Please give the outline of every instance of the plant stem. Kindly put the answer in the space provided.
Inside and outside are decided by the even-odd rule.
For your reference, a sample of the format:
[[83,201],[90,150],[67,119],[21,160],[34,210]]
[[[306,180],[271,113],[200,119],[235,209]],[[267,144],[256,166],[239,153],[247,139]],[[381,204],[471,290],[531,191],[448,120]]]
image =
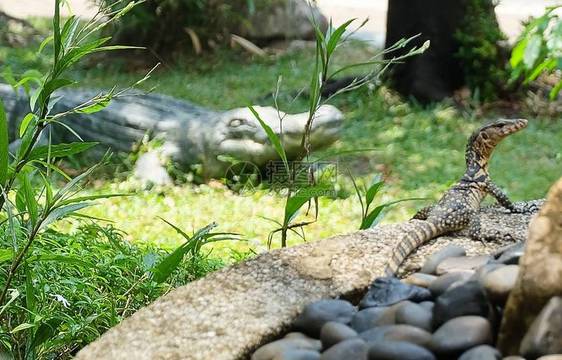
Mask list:
[[7,276],[6,283],[0,295],[0,304],[3,304],[8,291],[14,276],[22,262],[27,252],[31,246],[38,232],[43,221],[42,218],[35,226],[30,234],[25,246],[18,254],[14,260],[10,268]]

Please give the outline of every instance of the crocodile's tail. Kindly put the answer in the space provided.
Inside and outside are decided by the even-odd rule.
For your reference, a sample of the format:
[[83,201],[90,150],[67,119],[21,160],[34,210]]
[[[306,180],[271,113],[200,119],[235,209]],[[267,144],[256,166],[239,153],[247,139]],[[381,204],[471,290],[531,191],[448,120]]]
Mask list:
[[442,234],[443,233],[435,223],[428,221],[414,221],[410,222],[414,225],[409,229],[404,238],[402,238],[393,250],[391,258],[388,262],[384,271],[385,275],[390,277],[396,275],[398,269],[410,253],[428,241]]

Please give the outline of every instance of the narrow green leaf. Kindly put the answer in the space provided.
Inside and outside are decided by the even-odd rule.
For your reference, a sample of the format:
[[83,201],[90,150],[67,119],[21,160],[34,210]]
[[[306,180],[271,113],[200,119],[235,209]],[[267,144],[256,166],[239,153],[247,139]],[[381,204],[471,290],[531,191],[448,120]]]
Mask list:
[[362,222],[360,226],[360,230],[368,229],[368,228],[372,227],[375,222],[379,217],[381,213],[385,208],[398,203],[407,201],[422,200],[426,200],[426,198],[405,198],[407,199],[402,199],[394,201],[389,202],[378,206],[371,211],[365,218]]
[[32,113],[28,113],[24,118],[21,123],[20,125],[19,134],[20,138],[23,137],[24,134],[32,120],[36,118],[36,115]]
[[37,201],[35,197],[35,192],[31,183],[30,174],[28,173],[22,173],[23,176],[19,177],[21,184],[24,196],[26,208],[30,217],[32,224],[36,223],[38,216],[38,205]]
[[35,333],[32,343],[31,348],[35,348],[42,344],[46,341],[54,337],[58,328],[61,326],[62,320],[55,318],[41,324]]
[[29,148],[34,145],[32,142],[35,131],[38,121],[37,117],[33,117],[30,122],[30,123],[27,127],[26,131],[24,133],[23,137],[21,137],[21,142],[18,150],[17,157],[18,161],[21,161],[26,154]]
[[549,94],[550,101],[551,100],[555,100],[559,93],[562,89],[562,81],[559,81],[551,90]]
[[41,165],[54,171],[63,177],[65,180],[70,181],[72,180],[72,178],[66,174],[63,170],[51,163],[47,163],[46,161],[38,160],[33,160],[33,163],[41,164]]
[[7,302],[7,303],[3,305],[0,309],[0,315],[9,307],[11,303],[15,301],[20,295],[20,292],[16,289],[15,289],[10,292],[10,298]]
[[519,41],[513,49],[511,55],[510,60],[510,64],[512,68],[516,68],[523,59],[523,58],[528,41],[528,38],[524,38],[520,41]]
[[54,201],[58,201],[64,198],[64,196],[82,181],[96,170],[99,165],[100,164],[96,164],[88,169],[84,172],[71,180],[61,189],[57,192],[53,199]]
[[42,172],[39,172],[40,175],[42,180],[45,191],[46,201],[45,208],[50,208],[53,198],[53,192],[52,187],[50,182]]
[[36,301],[35,288],[32,281],[33,277],[30,269],[26,262],[23,264],[25,275],[25,285],[26,305],[26,309],[33,313],[36,311]]
[[525,82],[527,83],[531,81],[533,81],[544,71],[548,71],[554,69],[557,63],[556,59],[552,59],[546,58],[542,63],[535,67],[531,74],[526,78]]
[[13,257],[13,250],[11,249],[0,249],[0,263],[11,261]]
[[55,90],[74,84],[74,81],[72,80],[61,78],[56,78],[47,82],[46,82],[41,91],[37,100],[37,107],[41,108],[46,105],[47,100]]
[[4,108],[4,104],[0,98],[0,186],[3,187],[7,179],[9,162],[9,152],[8,127],[6,114]]
[[37,54],[43,53],[42,52],[43,50],[46,46],[47,45],[54,40],[54,36],[52,35],[50,35],[42,41],[38,49]]
[[541,49],[542,41],[542,36],[538,34],[533,34],[530,38],[524,52],[523,58],[523,62],[528,69],[532,68],[539,57]]
[[112,38],[106,36],[105,38],[97,39],[87,43],[81,46],[74,48],[64,55],[60,60],[55,70],[54,75],[58,75],[60,74],[85,56],[97,51],[95,50],[100,47]]
[[75,32],[79,23],[79,19],[76,16],[72,15],[74,16],[69,17],[66,21],[61,32],[61,42],[63,46],[63,48],[68,48],[72,42],[74,38]]
[[249,109],[253,114],[259,122],[261,126],[265,132],[277,153],[282,160],[288,173],[290,171],[286,154],[283,146],[279,138],[271,128],[271,127],[262,120],[259,114],[252,106],[248,106]]
[[115,194],[101,194],[84,196],[78,197],[74,197],[64,201],[62,201],[58,204],[59,206],[66,205],[78,202],[89,201],[101,199],[106,199],[116,197],[122,197],[133,196],[136,194],[126,193],[117,193]]
[[374,198],[378,193],[384,185],[384,181],[379,181],[374,183],[374,184],[370,186],[366,193],[366,206],[368,209],[370,205],[374,199]]
[[342,24],[327,37],[328,41],[326,48],[327,56],[330,57],[333,53],[339,42],[342,36],[345,32],[347,28],[352,22],[356,20],[357,19],[351,19]]
[[319,184],[319,185],[304,187],[300,189],[294,194],[287,199],[285,206],[284,220],[283,225],[287,226],[296,215],[299,209],[311,199],[317,197],[322,194],[324,194],[331,189],[331,186],[323,184]]
[[60,27],[60,0],[55,0],[55,10],[53,18],[53,37],[54,41],[55,61],[55,67],[60,57],[61,47],[62,47]]
[[31,70],[27,71],[26,72],[23,76],[17,83],[13,84],[13,87],[16,88],[23,87],[26,92],[26,94],[29,94],[30,88],[28,83],[33,82],[40,86],[42,82],[41,81],[41,74],[35,71]]
[[77,110],[76,112],[79,113],[90,114],[98,112],[104,109],[109,105],[111,101],[111,97],[108,97],[94,103],[83,108]]
[[93,205],[95,203],[89,202],[83,202],[81,203],[77,203],[58,207],[50,212],[49,214],[41,224],[40,229],[42,229],[54,222],[69,216],[75,212],[85,208]]
[[20,213],[24,213],[27,211],[26,206],[25,192],[22,186],[17,190],[16,195],[16,201],[15,206],[16,204],[16,208]]
[[185,244],[182,244],[171,253],[163,258],[157,265],[152,268],[151,272],[153,276],[153,280],[158,283],[162,283],[166,281],[169,277],[178,267],[181,262],[187,251]]
[[133,46],[117,45],[112,45],[110,46],[105,46],[99,47],[93,50],[91,53],[98,52],[112,51],[121,50],[140,50],[147,49],[144,47]]
[[97,145],[97,142],[75,142],[73,143],[67,143],[52,145],[47,145],[34,148],[31,152],[29,156],[30,160],[42,159],[46,159],[49,154],[51,159],[56,158],[66,157],[77,154],[81,153]]
[[93,268],[95,265],[89,262],[83,260],[79,257],[67,254],[62,255],[52,254],[42,254],[40,255],[34,255],[29,257],[28,260],[30,262],[43,262],[50,261],[64,263],[69,264],[78,265],[82,267]]
[[188,241],[192,238],[181,229],[172,223],[165,219],[160,217],[160,219],[166,223],[170,226],[177,232],[187,241]]
[[13,334],[27,329],[33,328],[37,325],[30,323],[23,323],[17,326],[9,332]]

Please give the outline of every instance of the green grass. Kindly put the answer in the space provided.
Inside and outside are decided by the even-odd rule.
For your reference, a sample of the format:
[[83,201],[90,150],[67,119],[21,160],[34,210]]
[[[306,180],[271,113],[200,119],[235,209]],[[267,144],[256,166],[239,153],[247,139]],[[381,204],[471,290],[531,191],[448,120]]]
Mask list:
[[[461,176],[464,170],[464,145],[469,134],[483,123],[499,116],[491,112],[479,117],[445,102],[424,108],[400,100],[383,86],[373,91],[366,89],[343,95],[334,102],[347,115],[341,139],[334,145],[334,149],[376,148],[376,151],[338,160],[340,192],[351,196],[335,199],[322,199],[318,222],[306,228],[307,240],[314,240],[355,230],[360,224],[360,207],[347,176],[347,169],[365,182],[382,172],[388,183],[381,201],[410,197],[438,198],[440,193]],[[162,217],[188,230],[202,227],[212,221],[219,222],[220,230],[241,233],[249,242],[235,245],[228,243],[217,245],[215,251],[222,255],[230,252],[229,248],[244,250],[250,247],[259,251],[263,249],[269,233],[276,226],[262,217],[281,219],[283,214],[283,198],[263,191],[248,197],[237,195],[215,182],[207,185],[186,184],[168,188],[137,192],[133,197],[111,199],[88,211],[90,215],[111,219],[117,227],[125,231],[130,241],[151,243],[169,247],[179,244],[181,240],[174,231],[157,218]],[[251,104],[271,105],[271,99],[264,96],[274,91],[278,78],[282,77],[281,109],[286,111],[288,96],[307,85],[313,61],[313,49],[304,49],[265,59],[255,59],[237,51],[220,52],[216,54],[185,58],[161,65],[144,87],[156,87],[156,91],[188,100],[216,109],[224,109]],[[492,178],[516,200],[522,200],[543,197],[548,188],[562,173],[562,120],[531,118],[528,129],[508,139],[498,147],[491,165]],[[91,87],[107,88],[116,83],[126,85],[145,75],[145,69],[131,71],[127,57],[111,61],[96,61],[97,65],[77,71],[73,74],[81,83]],[[334,63],[341,65],[363,59],[373,52],[357,44],[340,49]],[[22,50],[0,48],[0,61],[7,61],[22,69],[25,64],[45,65],[34,60]],[[406,202],[391,208],[383,221],[390,222],[405,220],[426,202]],[[110,180],[98,185],[90,191],[117,191],[137,189],[132,181]],[[299,99],[290,111],[303,111],[306,102]],[[303,241],[292,233],[289,241],[293,244]]]

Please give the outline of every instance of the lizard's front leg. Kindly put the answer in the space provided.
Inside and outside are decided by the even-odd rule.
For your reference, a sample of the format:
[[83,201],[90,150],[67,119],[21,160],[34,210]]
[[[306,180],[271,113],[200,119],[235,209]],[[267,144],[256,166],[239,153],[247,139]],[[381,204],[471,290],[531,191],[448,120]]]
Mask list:
[[488,193],[495,198],[500,205],[508,209],[511,213],[528,214],[532,214],[538,211],[540,209],[536,204],[523,202],[521,203],[515,203],[510,200],[505,192],[500,189],[497,185],[490,180],[488,180],[485,186]]

